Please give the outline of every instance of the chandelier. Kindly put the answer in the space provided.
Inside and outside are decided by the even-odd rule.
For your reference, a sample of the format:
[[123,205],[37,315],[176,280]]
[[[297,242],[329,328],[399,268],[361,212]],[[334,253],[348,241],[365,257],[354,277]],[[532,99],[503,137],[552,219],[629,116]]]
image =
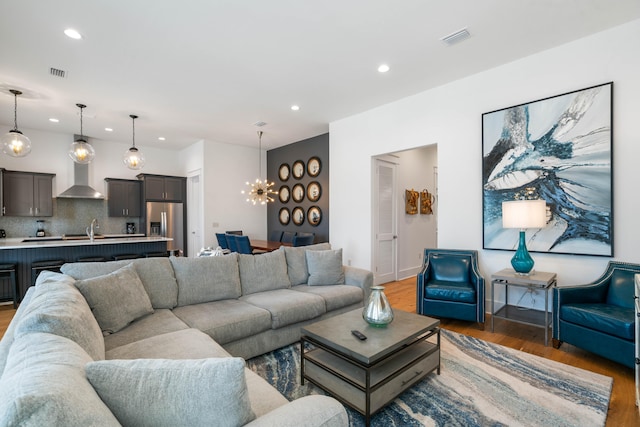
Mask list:
[[274,184],[274,182],[269,182],[265,177],[264,182],[260,177],[262,176],[261,149],[261,139],[263,134],[262,130],[257,132],[259,139],[259,164],[260,172],[259,176],[254,183],[245,182],[249,189],[241,191],[241,194],[247,194],[246,202],[250,202],[254,205],[259,204],[263,205],[274,201],[272,195],[276,195],[279,193],[271,188]]
[[89,164],[95,157],[95,151],[91,144],[89,144],[83,134],[83,110],[87,106],[83,104],[75,104],[80,110],[80,136],[75,139],[68,152],[71,159],[75,162],[81,164]]

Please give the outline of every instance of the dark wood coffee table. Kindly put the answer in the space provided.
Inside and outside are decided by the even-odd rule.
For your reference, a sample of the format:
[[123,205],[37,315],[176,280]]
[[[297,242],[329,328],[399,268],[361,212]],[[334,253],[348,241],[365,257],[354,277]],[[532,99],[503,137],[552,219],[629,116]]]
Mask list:
[[[365,416],[366,425],[369,426],[372,415],[425,376],[435,370],[440,374],[440,320],[394,309],[395,320],[385,328],[376,328],[368,325],[362,318],[362,309],[357,309],[301,328],[301,382],[308,380]],[[359,330],[368,337],[363,342],[352,335],[350,330]],[[312,350],[305,350],[305,342],[312,344]]]

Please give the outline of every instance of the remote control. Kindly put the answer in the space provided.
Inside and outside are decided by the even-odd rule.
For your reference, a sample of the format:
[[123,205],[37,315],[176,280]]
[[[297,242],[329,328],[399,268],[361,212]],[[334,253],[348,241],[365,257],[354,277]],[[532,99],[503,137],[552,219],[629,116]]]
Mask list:
[[366,340],[367,338],[366,336],[359,331],[357,330],[352,330],[351,333],[360,340]]

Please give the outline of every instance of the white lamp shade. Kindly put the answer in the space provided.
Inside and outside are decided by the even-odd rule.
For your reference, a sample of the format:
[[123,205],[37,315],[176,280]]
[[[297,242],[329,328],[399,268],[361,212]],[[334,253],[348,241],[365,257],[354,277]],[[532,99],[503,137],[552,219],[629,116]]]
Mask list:
[[502,218],[503,228],[516,228],[520,229],[533,228],[543,228],[546,224],[546,204],[545,200],[517,200],[513,201],[506,201],[502,203]]

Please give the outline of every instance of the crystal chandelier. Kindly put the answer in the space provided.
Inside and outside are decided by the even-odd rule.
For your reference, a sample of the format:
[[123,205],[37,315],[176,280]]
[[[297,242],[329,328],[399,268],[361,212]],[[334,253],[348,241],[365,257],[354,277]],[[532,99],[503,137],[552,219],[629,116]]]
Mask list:
[[[250,202],[254,205],[259,204],[263,205],[274,201],[272,195],[276,195],[279,193],[271,188],[274,184],[274,182],[269,182],[265,177],[264,181],[258,177],[254,183],[245,182],[249,189],[241,191],[242,194],[247,194],[246,202]],[[259,139],[259,162],[260,172],[259,176],[262,176],[261,164],[261,139],[263,134],[262,130],[257,132]]]
[[29,154],[31,150],[31,141],[17,129],[17,96],[22,94],[22,91],[11,89],[10,91],[14,96],[14,128],[4,135],[0,140],[3,152],[8,155],[14,157],[23,157]]
[[89,144],[83,134],[83,110],[87,106],[83,104],[76,104],[76,106],[80,108],[80,135],[72,144],[68,152],[71,159],[75,162],[81,164],[89,164],[95,157],[95,151],[91,144]]
[[146,161],[144,155],[136,148],[135,143],[135,120],[139,117],[136,115],[129,115],[132,120],[132,145],[125,153],[123,157],[123,161],[126,166],[130,169],[135,170],[139,170],[144,166]]

